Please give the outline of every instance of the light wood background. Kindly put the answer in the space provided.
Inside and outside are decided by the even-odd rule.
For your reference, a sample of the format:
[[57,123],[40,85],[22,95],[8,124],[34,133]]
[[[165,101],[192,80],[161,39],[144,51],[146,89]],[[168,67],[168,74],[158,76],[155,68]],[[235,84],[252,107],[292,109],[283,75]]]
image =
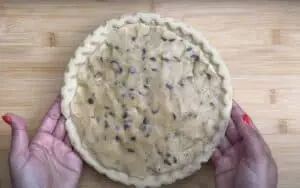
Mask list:
[[[105,1],[47,1],[41,3],[37,1],[14,1],[10,2],[1,0],[0,5],[0,114],[7,112],[14,112],[24,117],[27,121],[30,134],[33,135],[41,119],[59,91],[62,81],[64,69],[76,48],[85,37],[90,32],[107,19],[114,18],[125,13],[140,12],[154,12],[173,17],[199,28],[204,35],[217,47],[224,58],[229,68],[233,79],[234,97],[249,113],[255,121],[259,129],[270,146],[279,167],[279,188],[300,188],[300,86],[300,1],[272,1],[258,0],[254,1],[222,0],[193,1],[167,0],[123,1],[119,0]],[[10,187],[10,181],[7,163],[7,157],[10,145],[10,128],[1,121],[0,126],[0,188]],[[187,179],[169,187],[203,188],[208,187],[213,187],[213,171],[211,165],[206,165],[201,171]],[[98,174],[89,167],[85,167],[79,187],[91,188],[98,187],[126,187],[109,180],[105,177]]]

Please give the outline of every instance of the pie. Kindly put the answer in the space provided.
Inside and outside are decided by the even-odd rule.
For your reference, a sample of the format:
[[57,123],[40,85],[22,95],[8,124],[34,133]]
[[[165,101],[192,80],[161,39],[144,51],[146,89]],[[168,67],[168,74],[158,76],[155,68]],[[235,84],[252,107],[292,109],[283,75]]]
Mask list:
[[200,169],[202,163],[206,163],[223,137],[228,124],[232,103],[232,90],[229,72],[218,53],[198,31],[178,21],[155,14],[138,13],[133,15],[127,15],[117,19],[108,21],[105,25],[98,28],[84,40],[83,45],[79,46],[69,64],[64,79],[64,85],[61,90],[63,99],[61,104],[63,113],[66,118],[66,128],[72,144],[85,161],[92,166],[99,172],[103,173],[113,180],[139,187],[149,186],[154,187],[170,183],[188,176]]

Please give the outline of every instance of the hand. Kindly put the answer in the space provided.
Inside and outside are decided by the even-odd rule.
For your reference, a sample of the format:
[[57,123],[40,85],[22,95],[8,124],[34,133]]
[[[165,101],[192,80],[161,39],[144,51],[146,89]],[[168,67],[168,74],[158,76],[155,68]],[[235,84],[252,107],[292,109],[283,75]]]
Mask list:
[[65,129],[65,120],[63,116],[61,116],[60,104],[60,100],[57,99],[43,120],[40,129],[29,144],[28,136],[26,131],[25,122],[22,118],[12,114],[8,114],[2,117],[12,128],[12,137],[11,150],[9,158],[12,183],[13,188],[70,188],[77,187],[78,182],[82,169],[82,161],[78,155],[73,151],[68,140]]
[[231,119],[224,139],[217,150],[213,153],[212,160],[216,170],[216,188],[277,188],[277,167],[269,148],[250,119],[237,103],[233,102],[233,106],[232,110]]

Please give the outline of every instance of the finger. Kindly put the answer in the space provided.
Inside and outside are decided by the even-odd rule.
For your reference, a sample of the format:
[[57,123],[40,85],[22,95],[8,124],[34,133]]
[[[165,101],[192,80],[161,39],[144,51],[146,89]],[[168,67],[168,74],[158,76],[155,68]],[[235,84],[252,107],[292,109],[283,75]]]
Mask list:
[[233,103],[232,114],[232,118],[235,124],[240,135],[245,142],[245,150],[252,156],[256,158],[258,158],[264,154],[265,153],[270,153],[270,149],[269,148],[262,137],[258,131],[254,126],[253,122],[252,121],[250,122],[253,126],[249,126],[249,122],[245,121],[245,114],[246,114],[239,105],[235,102]]
[[226,156],[230,157],[232,160],[237,162],[241,160],[239,159],[244,156],[243,153],[243,148],[244,150],[243,143],[244,142],[238,142],[233,146],[232,147],[232,148],[228,150],[227,151],[225,155]]
[[29,140],[28,135],[26,129],[26,124],[24,119],[16,115],[10,113],[3,116],[3,118],[4,120],[11,125],[12,130],[11,135],[12,133],[11,144],[11,155],[14,156],[21,156],[28,155],[29,153],[28,146]]
[[60,106],[60,100],[61,99],[57,98],[52,106],[47,113],[45,117],[44,117],[40,128],[39,131],[46,132],[51,134],[54,130],[59,118],[60,118],[61,111]]
[[[233,102],[231,117],[231,120],[232,118],[233,122],[236,126],[237,130],[241,137],[246,136],[247,136],[248,139],[248,135],[241,135],[242,133],[246,133],[244,132],[239,132],[244,130],[245,129],[240,129],[244,126],[249,126],[254,127],[254,125],[252,121],[248,115],[246,113],[239,105],[239,104],[234,101]],[[256,135],[259,136],[259,135],[260,134]]]
[[231,144],[234,145],[239,141],[241,140],[241,138],[238,132],[235,124],[232,119],[230,119],[228,127],[226,131],[226,136]]
[[57,138],[62,140],[64,137],[66,132],[65,127],[65,119],[62,115],[59,119],[57,124],[53,132],[53,136],[57,137]]
[[222,154],[218,148],[213,152],[211,159],[214,165],[217,166],[217,164],[219,160],[222,156]]
[[219,146],[220,147],[218,147],[221,153],[224,153],[232,146],[226,137],[224,137]]

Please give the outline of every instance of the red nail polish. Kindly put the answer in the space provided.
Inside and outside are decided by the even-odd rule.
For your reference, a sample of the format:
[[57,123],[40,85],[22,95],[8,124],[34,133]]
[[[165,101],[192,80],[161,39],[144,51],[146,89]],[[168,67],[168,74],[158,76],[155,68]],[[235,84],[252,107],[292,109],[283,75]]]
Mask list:
[[245,114],[244,114],[242,118],[244,124],[249,125],[251,124],[251,121],[249,115]]
[[12,125],[12,121],[10,117],[7,115],[3,115],[2,117],[3,121],[10,125]]

